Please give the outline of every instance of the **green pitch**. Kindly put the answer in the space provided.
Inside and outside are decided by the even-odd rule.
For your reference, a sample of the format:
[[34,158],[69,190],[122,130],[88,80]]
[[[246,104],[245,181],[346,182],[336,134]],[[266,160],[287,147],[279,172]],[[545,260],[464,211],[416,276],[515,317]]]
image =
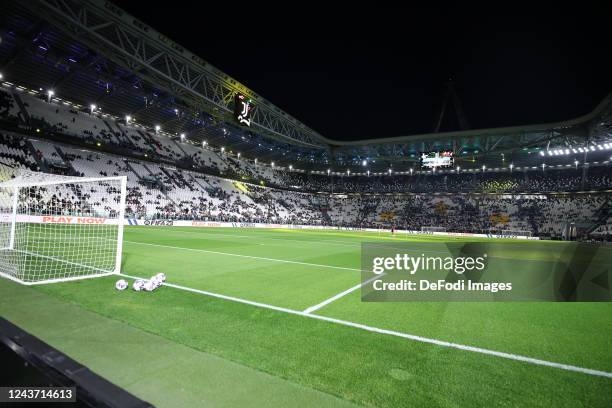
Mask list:
[[[586,374],[403,338],[303,316],[301,312],[360,284],[360,245],[362,241],[442,240],[431,236],[392,236],[373,233],[335,231],[143,227],[126,227],[122,269],[126,275],[145,277],[164,271],[170,284],[261,304],[265,307],[164,286],[154,293],[117,292],[112,277],[27,288],[0,278],[0,313],[126,389],[159,406],[233,405],[334,406],[344,405],[401,406],[602,406],[612,406],[612,378]],[[385,330],[610,373],[612,369],[612,303],[361,303],[358,289],[316,310],[313,314]],[[529,254],[511,254],[518,259],[543,256],[568,244],[534,241]]]

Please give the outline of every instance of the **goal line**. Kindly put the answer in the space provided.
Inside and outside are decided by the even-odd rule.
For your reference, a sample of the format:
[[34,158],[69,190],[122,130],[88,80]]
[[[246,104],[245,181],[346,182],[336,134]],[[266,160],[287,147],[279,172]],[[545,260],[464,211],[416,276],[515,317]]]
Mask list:
[[[608,372],[534,358],[521,355],[503,352],[477,347],[409,334],[397,331],[379,328],[349,321],[272,305],[207,291],[170,283],[164,281],[162,285],[176,289],[225,300],[280,312],[304,317],[358,329],[374,333],[392,336],[428,344],[502,358],[526,363],[534,365],[542,366],[601,377],[612,378],[612,372]],[[145,279],[135,276],[122,273],[119,275],[132,279]]]

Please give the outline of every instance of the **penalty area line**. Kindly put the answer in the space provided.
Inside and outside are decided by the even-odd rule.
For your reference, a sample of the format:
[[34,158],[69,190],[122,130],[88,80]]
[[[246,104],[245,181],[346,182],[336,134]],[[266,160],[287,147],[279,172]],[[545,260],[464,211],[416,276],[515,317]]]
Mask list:
[[337,300],[359,289],[363,286],[368,284],[374,280],[379,278],[385,275],[384,272],[383,274],[377,275],[352,287],[329,298],[320,303],[303,310],[303,313],[309,314]]
[[220,255],[238,257],[242,258],[260,260],[283,263],[294,264],[315,267],[354,271],[361,272],[361,269],[355,268],[337,266],[320,264],[295,261],[247,255],[201,249],[174,246],[159,244],[136,241],[125,240],[122,242],[127,243],[172,249]]
[[[509,353],[444,341],[375,327],[353,322],[281,307],[220,294],[170,283],[164,282],[163,286],[225,300],[249,305],[285,313],[309,318],[354,328],[369,332],[397,337],[413,341],[449,348],[477,353],[535,365],[553,368],[595,376],[608,378],[612,378],[612,372],[603,371],[565,364]],[[120,275],[133,279],[144,279],[142,278],[121,273]]]

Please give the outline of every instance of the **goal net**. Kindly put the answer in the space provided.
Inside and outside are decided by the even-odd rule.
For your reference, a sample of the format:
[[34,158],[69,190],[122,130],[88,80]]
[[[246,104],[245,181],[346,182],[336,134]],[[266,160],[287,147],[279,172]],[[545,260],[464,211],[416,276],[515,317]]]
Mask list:
[[126,191],[126,177],[85,178],[53,175],[44,173],[22,172],[18,177],[0,184],[0,275],[24,284],[38,284],[96,277],[120,272],[124,214]]
[[446,232],[446,228],[445,227],[429,226],[422,226],[421,228],[421,232],[426,232],[430,233],[437,232]]
[[490,229],[489,234],[493,235],[497,235],[503,237],[531,237],[532,235],[532,231],[528,230],[512,229],[500,229],[498,230],[491,230]]

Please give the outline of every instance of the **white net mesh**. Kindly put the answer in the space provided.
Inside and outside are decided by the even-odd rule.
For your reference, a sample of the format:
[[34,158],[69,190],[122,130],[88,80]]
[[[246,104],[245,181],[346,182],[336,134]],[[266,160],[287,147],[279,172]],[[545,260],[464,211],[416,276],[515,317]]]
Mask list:
[[502,236],[513,237],[531,237],[532,235],[532,231],[527,230],[511,229],[501,229],[499,230],[491,230],[490,233],[493,234]]
[[445,227],[429,226],[422,226],[421,229],[422,232],[446,232],[446,228]]
[[60,176],[28,172],[0,185],[0,274],[23,283],[41,283],[84,278],[119,272],[125,199],[125,178],[119,177],[97,179]]

